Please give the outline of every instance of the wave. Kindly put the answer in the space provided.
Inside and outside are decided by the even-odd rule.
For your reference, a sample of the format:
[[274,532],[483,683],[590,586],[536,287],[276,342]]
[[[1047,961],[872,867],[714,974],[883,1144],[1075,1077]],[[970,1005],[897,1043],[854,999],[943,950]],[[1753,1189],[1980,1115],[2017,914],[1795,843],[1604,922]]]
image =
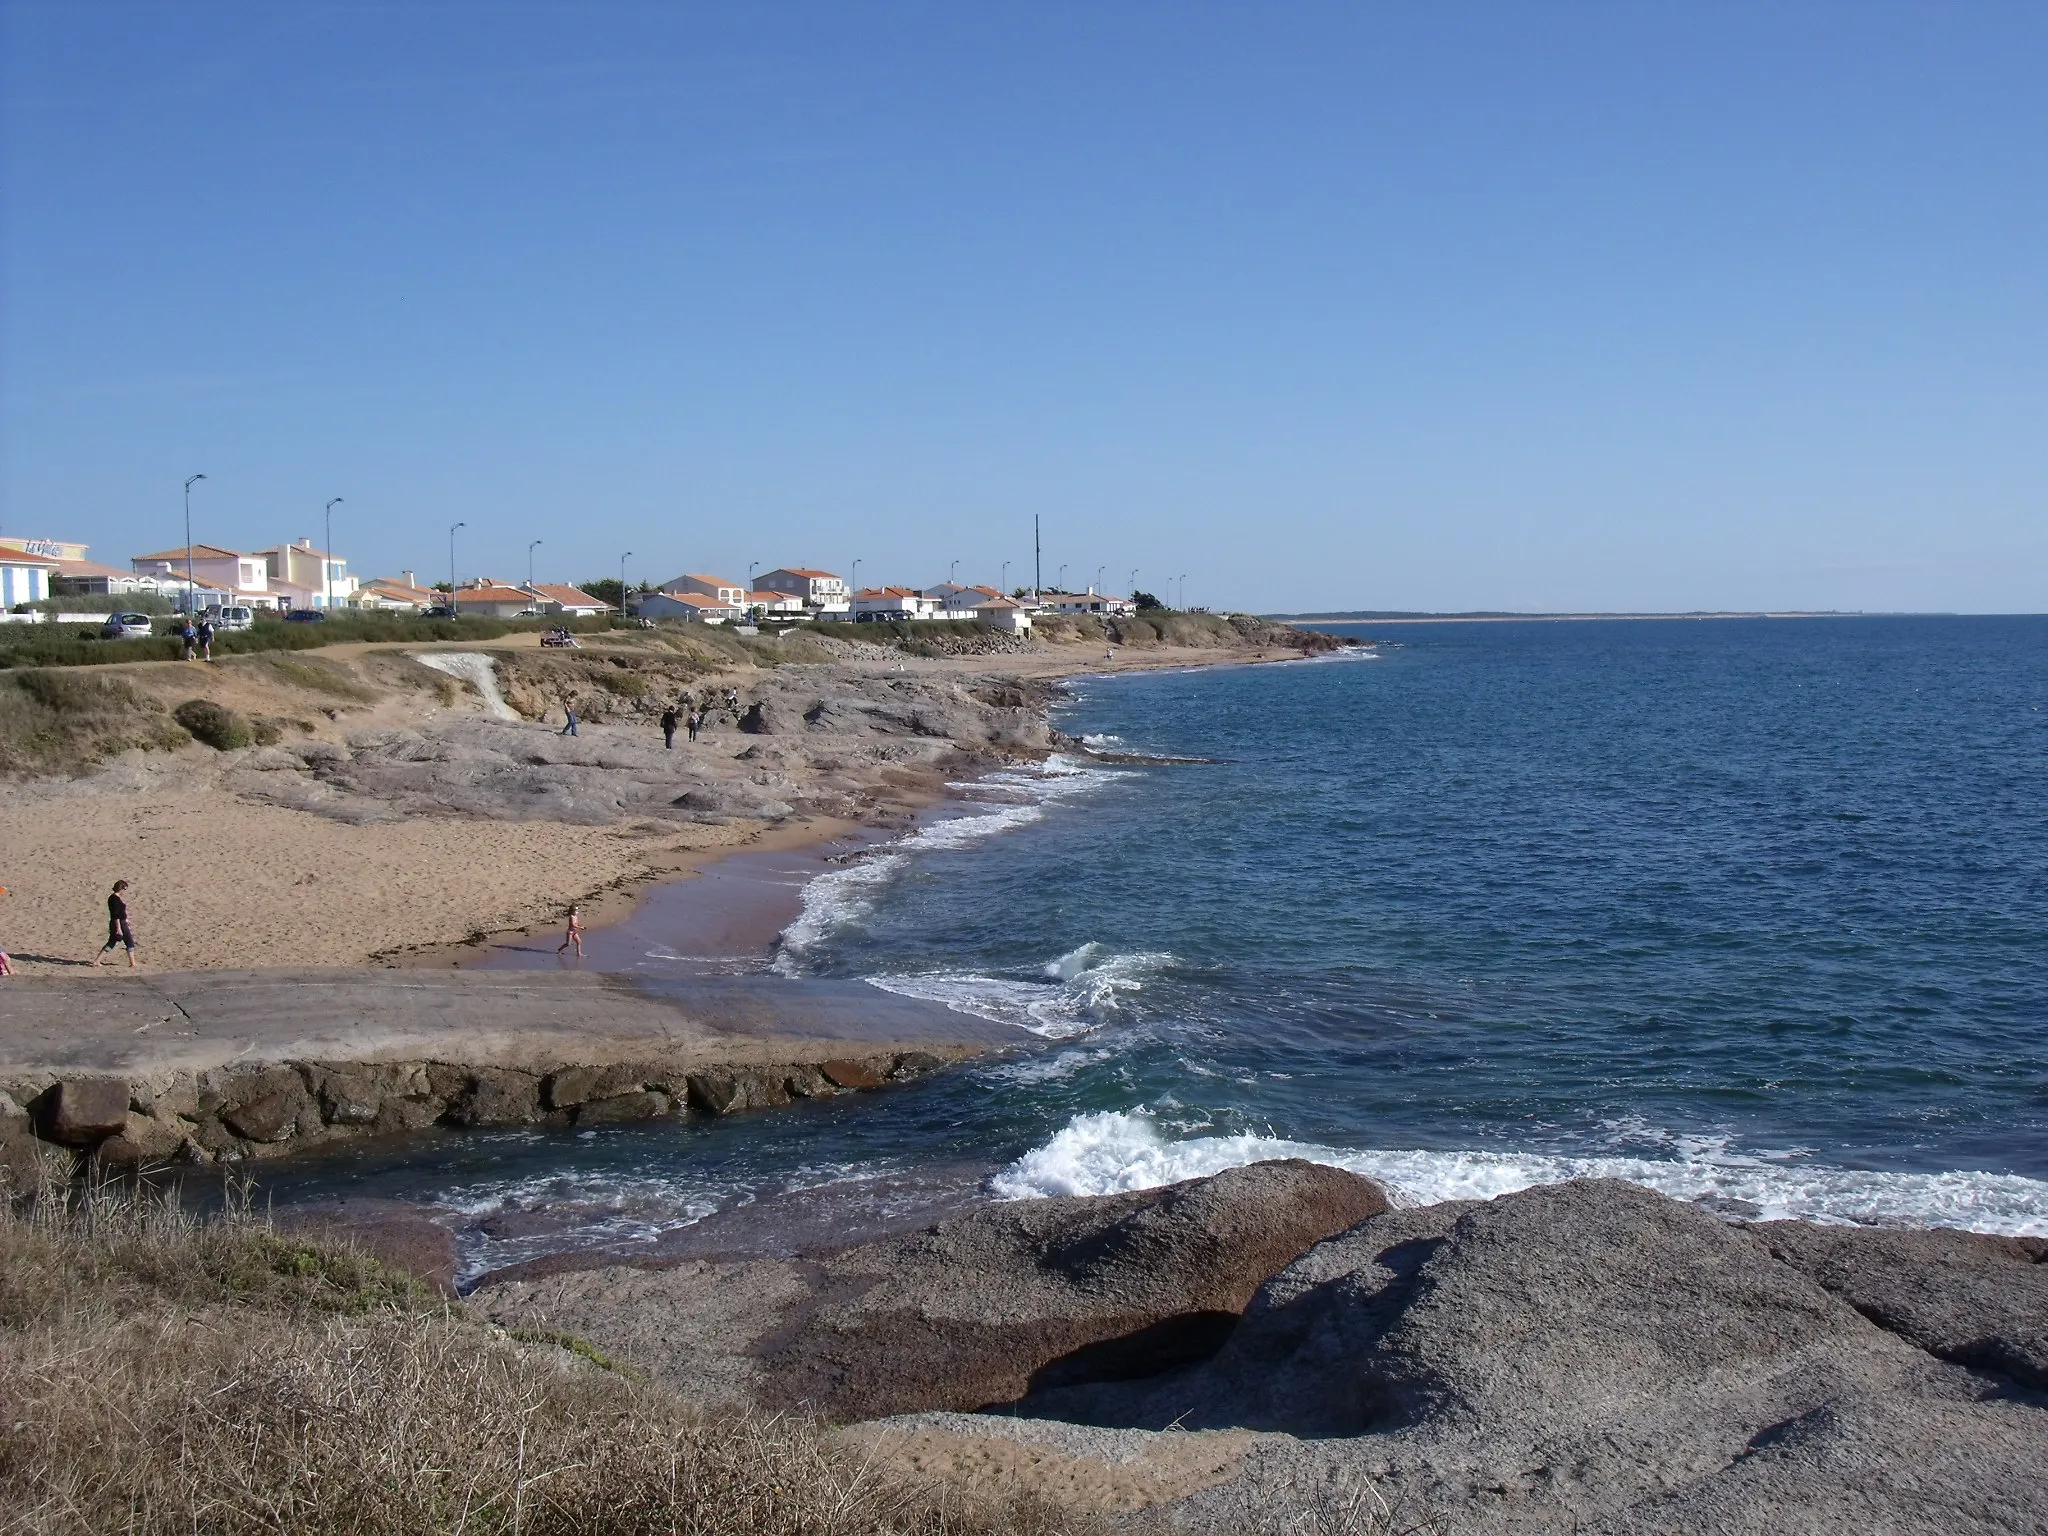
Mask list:
[[1411,1206],[1466,1199],[1488,1199],[1538,1185],[1580,1178],[1616,1178],[1751,1220],[1798,1219],[1831,1224],[1955,1228],[2009,1236],[2048,1236],[2048,1182],[2018,1176],[1969,1171],[1917,1174],[1844,1169],[1791,1162],[1784,1153],[1735,1154],[1711,1139],[1673,1138],[1673,1147],[1692,1154],[1673,1159],[1473,1151],[1351,1150],[1248,1134],[1170,1140],[1151,1115],[1110,1111],[1077,1116],[1045,1143],[997,1174],[991,1188],[999,1200],[1100,1194],[1156,1187],[1263,1160],[1292,1157],[1347,1169],[1381,1182],[1398,1205]]
[[982,796],[1005,796],[1002,801],[986,801],[960,815],[932,822],[854,862],[815,877],[804,886],[801,912],[780,934],[773,969],[784,975],[797,975],[804,954],[838,929],[857,920],[870,910],[882,890],[905,869],[914,854],[938,851],[957,851],[1042,819],[1049,807],[1126,775],[1055,754],[1034,767],[1004,770],[977,781],[950,786]]
[[1175,960],[1169,952],[1106,953],[1101,945],[1090,942],[1047,964],[1044,980],[1028,980],[959,972],[872,975],[864,979],[883,991],[939,1003],[958,1012],[1007,1024],[1048,1039],[1065,1039],[1095,1030],[1116,1007],[1122,994],[1142,990],[1147,980]]

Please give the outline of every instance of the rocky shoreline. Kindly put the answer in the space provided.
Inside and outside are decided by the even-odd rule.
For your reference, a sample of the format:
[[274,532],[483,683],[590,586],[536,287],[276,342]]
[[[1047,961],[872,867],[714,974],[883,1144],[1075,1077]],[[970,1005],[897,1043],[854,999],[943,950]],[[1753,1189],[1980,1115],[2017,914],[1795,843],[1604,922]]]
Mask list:
[[1098,1507],[1151,1508],[1173,1529],[1232,1532],[1256,1528],[1247,1510],[1378,1505],[1413,1523],[1470,1532],[2029,1531],[2048,1518],[2048,1240],[1734,1222],[1627,1184],[1587,1180],[1498,1198],[1399,1211],[1367,1179],[1311,1164],[1276,1161],[1140,1194],[995,1204],[916,1234],[783,1260],[649,1262],[487,1278],[471,1303],[503,1327],[565,1330],[705,1404],[821,1414],[894,1463],[1073,1491]]

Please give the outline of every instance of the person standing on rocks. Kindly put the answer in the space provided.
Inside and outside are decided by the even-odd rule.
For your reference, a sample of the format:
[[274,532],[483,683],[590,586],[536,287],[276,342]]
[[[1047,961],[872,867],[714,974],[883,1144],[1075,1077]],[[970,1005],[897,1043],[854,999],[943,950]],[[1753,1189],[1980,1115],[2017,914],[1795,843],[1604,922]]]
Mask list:
[[678,715],[673,705],[665,708],[660,718],[660,725],[664,736],[666,749],[672,750],[678,723]]
[[693,706],[687,717],[687,739],[693,743],[698,741],[702,722],[702,714]]
[[572,903],[568,914],[566,936],[557,950],[558,955],[573,946],[579,959],[584,958],[583,939],[583,923],[580,906]]
[[580,736],[574,695],[564,695],[563,701],[566,719],[565,725],[558,734],[568,736]]
[[136,968],[137,943],[130,920],[127,903],[123,894],[129,887],[127,880],[116,880],[107,900],[108,916],[108,938],[94,962],[95,968],[104,964],[105,956],[116,947],[125,945],[129,968]]

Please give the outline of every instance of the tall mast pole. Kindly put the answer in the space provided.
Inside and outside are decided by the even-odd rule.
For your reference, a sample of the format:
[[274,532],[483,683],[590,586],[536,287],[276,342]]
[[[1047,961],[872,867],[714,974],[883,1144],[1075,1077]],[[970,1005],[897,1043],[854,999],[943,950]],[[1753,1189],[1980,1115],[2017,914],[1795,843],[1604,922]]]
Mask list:
[[1040,538],[1040,516],[1034,513],[1034,569],[1033,600],[1037,601],[1042,587],[1042,550]]

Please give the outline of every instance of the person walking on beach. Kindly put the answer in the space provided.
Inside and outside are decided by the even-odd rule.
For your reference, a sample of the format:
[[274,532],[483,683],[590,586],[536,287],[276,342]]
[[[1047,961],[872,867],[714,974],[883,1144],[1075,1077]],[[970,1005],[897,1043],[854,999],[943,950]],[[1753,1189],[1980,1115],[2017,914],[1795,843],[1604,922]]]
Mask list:
[[667,749],[672,750],[678,723],[678,715],[673,705],[665,708],[660,718],[660,723]]
[[202,617],[197,628],[197,639],[202,659],[210,663],[212,659],[211,654],[211,646],[215,633],[215,628],[210,619]]
[[558,946],[557,953],[559,955],[573,946],[579,959],[584,957],[583,938],[584,923],[582,919],[580,905],[572,904],[568,913],[566,934],[562,944]]
[[568,736],[580,736],[574,695],[565,695],[563,699],[566,719],[565,725],[558,734]]
[[692,707],[687,717],[687,739],[693,743],[698,741],[702,722],[702,716],[696,708]]
[[182,660],[189,661],[193,659],[197,642],[197,631],[189,614],[182,620],[178,633],[183,645]]
[[108,936],[106,942],[93,963],[97,967],[104,964],[105,956],[115,948],[125,945],[129,968],[135,968],[137,943],[130,920],[127,903],[123,894],[129,887],[127,880],[116,880],[107,899],[108,917]]

